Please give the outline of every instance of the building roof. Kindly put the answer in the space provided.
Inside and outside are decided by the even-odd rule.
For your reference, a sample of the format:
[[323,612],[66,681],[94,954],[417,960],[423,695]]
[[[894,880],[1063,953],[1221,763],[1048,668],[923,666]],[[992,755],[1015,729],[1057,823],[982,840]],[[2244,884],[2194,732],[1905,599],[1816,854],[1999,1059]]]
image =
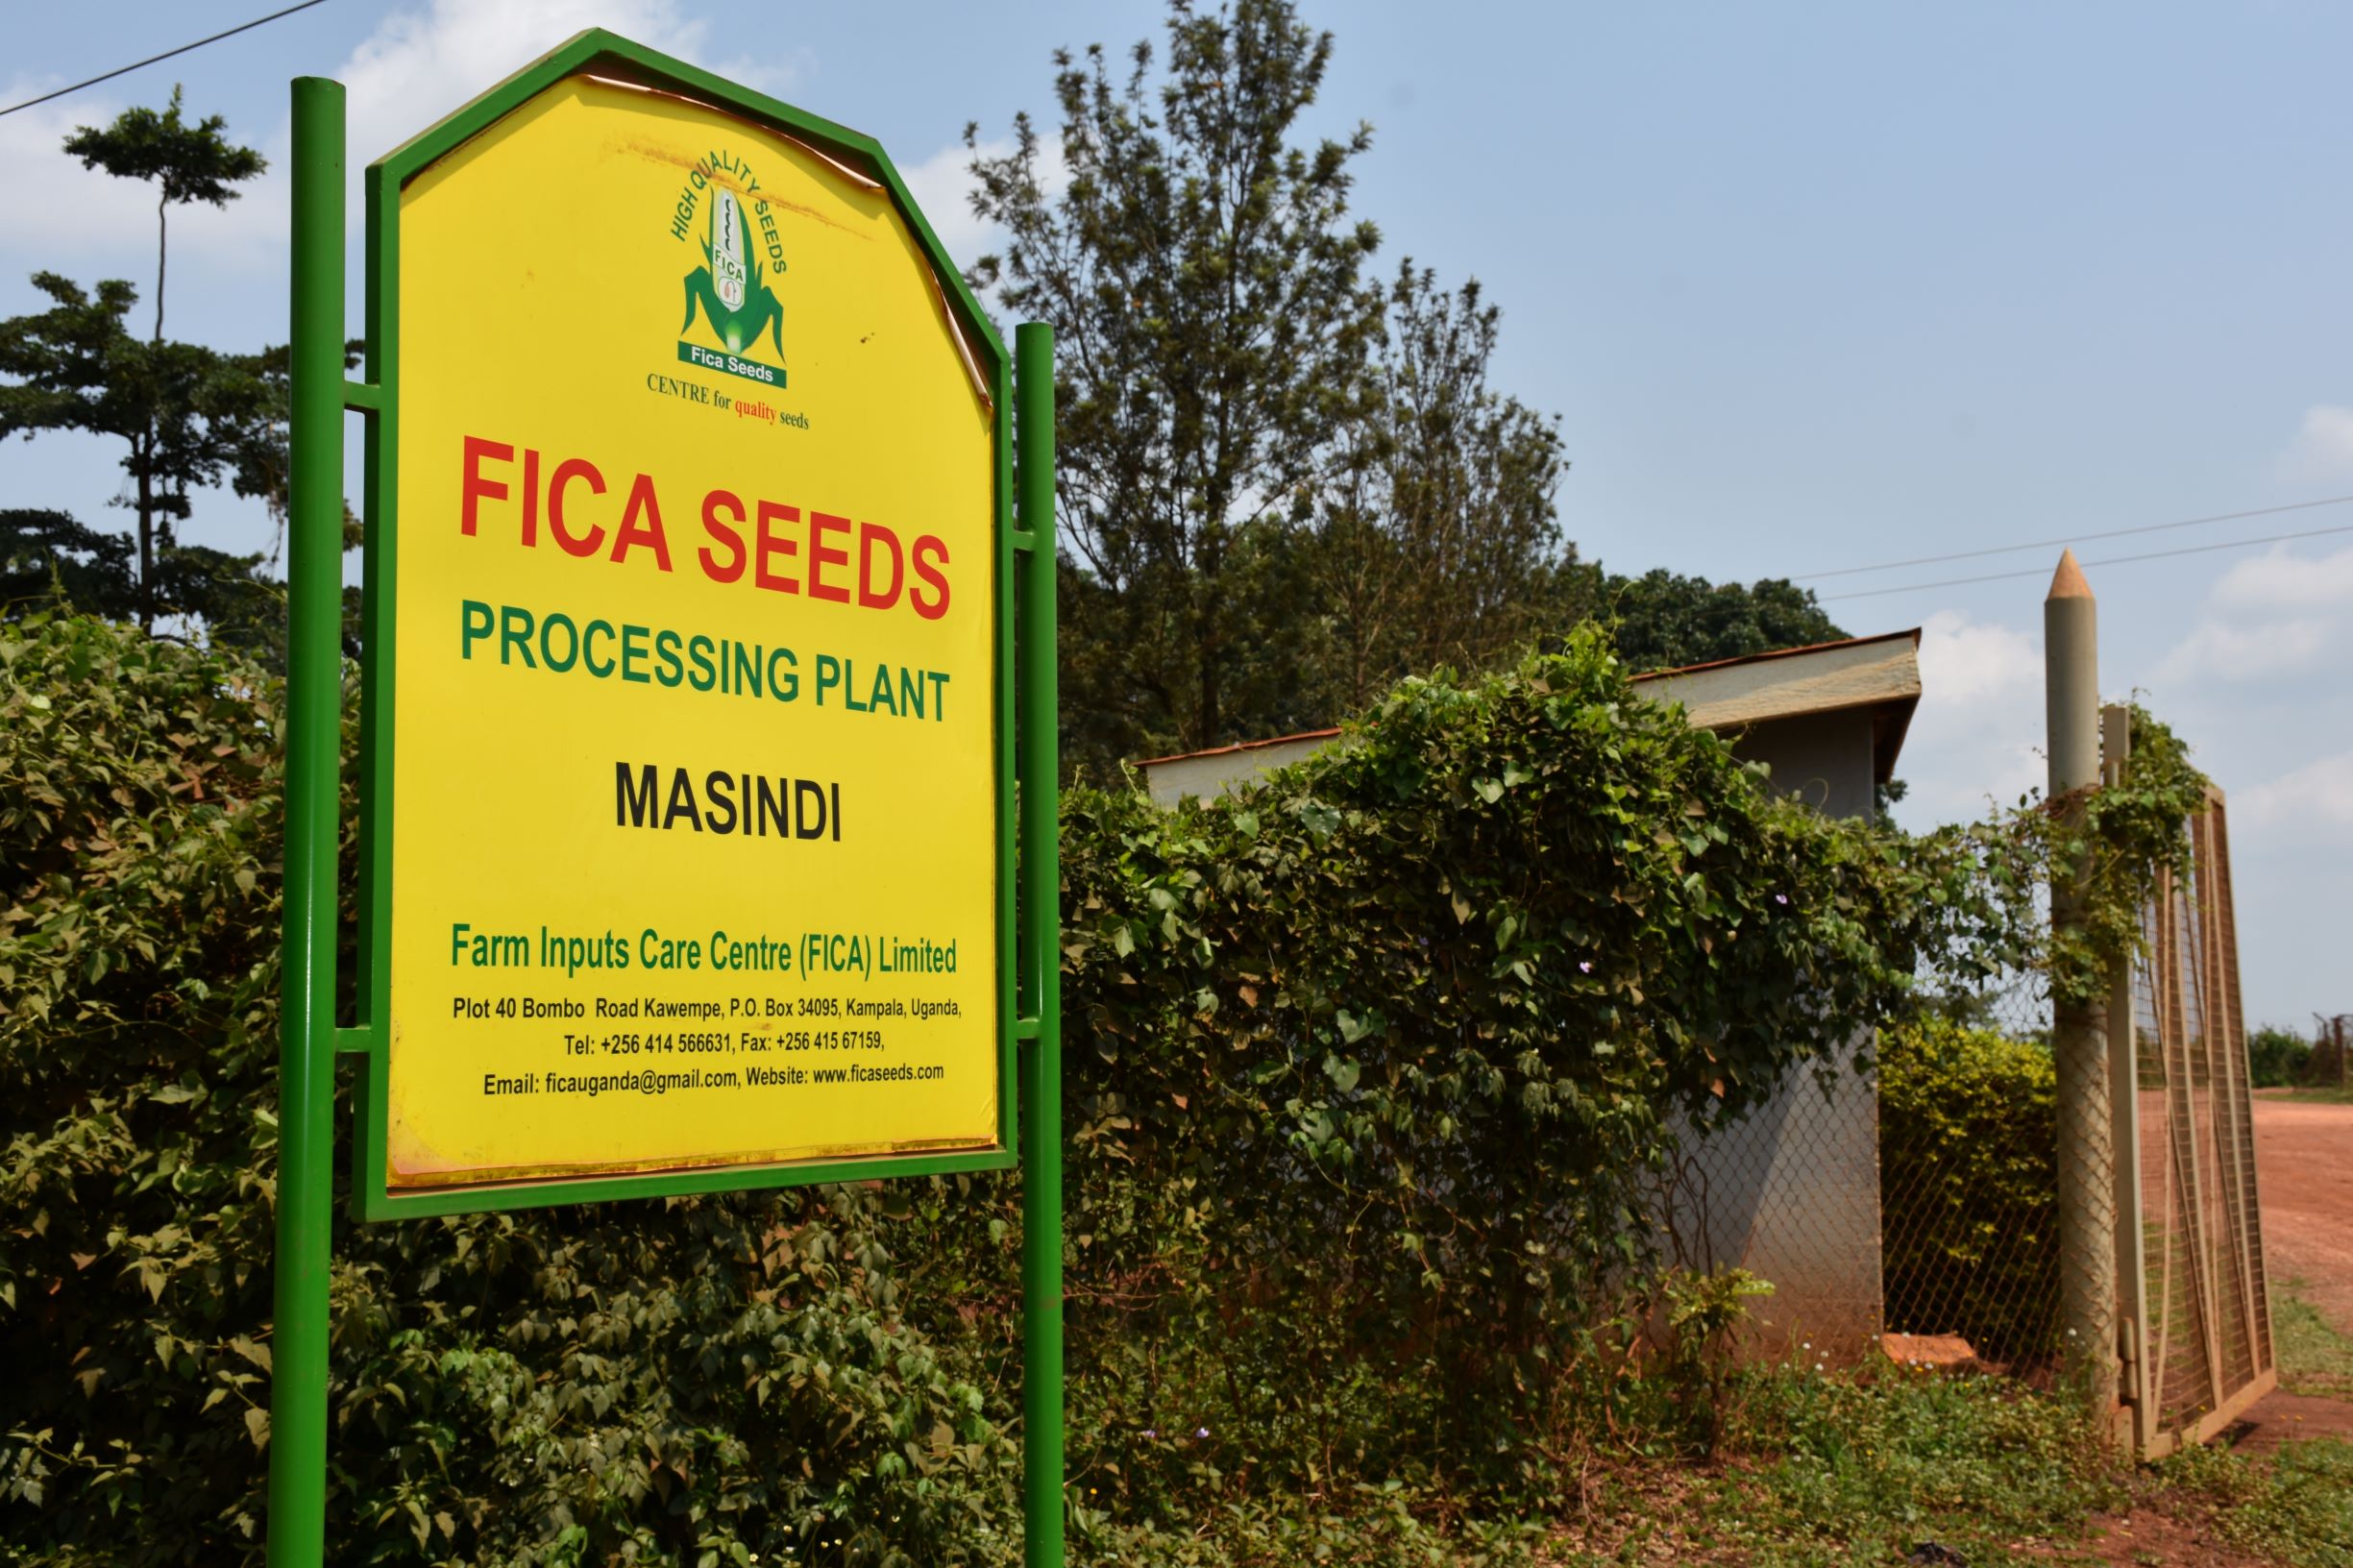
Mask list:
[[1831,650],[1906,640],[1917,649],[1923,631],[1917,628],[1768,650],[1757,653],[1679,667],[1643,672],[1630,678],[1640,682],[1725,668],[1753,665]]
[[1337,737],[1342,731],[1336,726],[1262,739],[1237,743],[1223,747],[1137,760],[1135,766],[1148,768],[1167,763],[1220,756],[1304,742],[1328,740]]
[[[1717,730],[1742,730],[1755,724],[1834,713],[1867,712],[1873,730],[1874,771],[1878,783],[1888,782],[1921,693],[1916,655],[1922,632],[1914,628],[1643,673],[1631,680],[1648,698],[1682,703],[1693,725]],[[1342,733],[1338,728],[1326,728],[1138,761],[1148,776],[1155,798],[1208,793],[1304,757]]]
[[1889,781],[1922,691],[1916,657],[1921,631],[1915,629],[1769,652],[1643,674],[1634,683],[1658,699],[1681,702],[1695,725],[1720,731],[1808,716],[1866,710],[1873,723],[1874,769],[1877,783]]

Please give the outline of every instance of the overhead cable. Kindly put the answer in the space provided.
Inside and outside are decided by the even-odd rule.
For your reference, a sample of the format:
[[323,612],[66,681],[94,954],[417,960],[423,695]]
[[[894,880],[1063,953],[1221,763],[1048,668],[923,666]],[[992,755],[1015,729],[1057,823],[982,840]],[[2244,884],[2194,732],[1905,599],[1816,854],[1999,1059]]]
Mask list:
[[[2353,532],[2353,524],[2333,527],[2079,562],[2086,569]],[[2046,568],[2036,568],[1832,595],[1820,596],[1821,602],[1875,597],[1972,584],[2047,576]]]
[[301,2],[217,34],[126,65],[46,94],[0,110],[2,116],[65,96],[87,87],[237,35],[320,4],[325,0],[301,0]]
[[2157,532],[2352,502],[2353,495],[2349,495],[2098,532],[2081,533],[2013,545],[1801,575],[1788,579],[1798,582],[1977,558],[2030,550],[2072,545],[2089,541]]

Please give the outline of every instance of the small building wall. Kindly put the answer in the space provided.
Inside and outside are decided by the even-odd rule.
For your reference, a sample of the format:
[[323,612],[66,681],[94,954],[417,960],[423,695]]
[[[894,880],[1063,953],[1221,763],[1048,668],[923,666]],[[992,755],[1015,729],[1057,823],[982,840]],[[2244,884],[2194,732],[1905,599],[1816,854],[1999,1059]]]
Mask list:
[[[1753,1354],[1772,1360],[1802,1353],[1851,1363],[1877,1346],[1883,1315],[1876,1082],[1854,1068],[1857,1041],[1827,1075],[1811,1064],[1795,1069],[1752,1115],[1704,1139],[1684,1128],[1678,1172],[1666,1197],[1675,1252],[1693,1267],[1742,1267],[1774,1284],[1775,1293],[1752,1302]],[[1768,765],[1774,787],[1835,817],[1861,818],[1875,811],[1874,727],[1867,712],[1796,715],[1752,725],[1734,737],[1734,754]]]
[[1793,796],[1831,818],[1865,820],[1876,813],[1873,726],[1867,718],[1852,713],[1808,714],[1762,723],[1734,738],[1732,749],[1739,758],[1768,765],[1775,791]]
[[1309,757],[1337,738],[1337,730],[1323,730],[1268,741],[1250,743],[1140,763],[1153,803],[1166,808],[1187,797],[1209,798],[1270,772]]

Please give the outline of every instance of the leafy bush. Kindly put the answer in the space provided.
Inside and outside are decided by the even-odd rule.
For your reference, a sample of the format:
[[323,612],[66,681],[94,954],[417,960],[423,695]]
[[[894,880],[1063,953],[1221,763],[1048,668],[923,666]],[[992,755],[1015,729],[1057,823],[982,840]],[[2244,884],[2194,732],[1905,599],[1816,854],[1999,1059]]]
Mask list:
[[2058,1330],[2057,1133],[2054,1062],[2048,1049],[1936,1017],[1890,1032],[1882,1041],[1879,1081],[1884,1295],[1887,1322],[1911,1332],[1958,1333],[1988,1360],[2043,1358],[2056,1351]]
[[[1619,665],[1587,632],[1563,654],[1473,682],[1405,681],[1344,744],[1241,793],[1159,811],[1136,795],[1076,794],[1066,804],[1066,1012],[1079,1188],[1071,1221],[1086,1286],[1073,1306],[1073,1376],[1105,1416],[1102,1453],[1129,1505],[1178,1519],[1228,1482],[1312,1488],[1336,1476],[1409,1477],[1473,1490],[1537,1479],[1539,1456],[1562,1451],[1592,1393],[1563,1367],[1606,1323],[1609,1293],[1646,1261],[1643,1177],[1672,1147],[1674,1113],[1704,1128],[1737,1115],[1904,1001],[1916,963],[1980,888],[1966,856],[1909,845],[1780,799],[1716,737],[1630,694]],[[1140,1436],[1180,1427],[1232,1434],[1211,1450]]]
[[[0,630],[0,1560],[144,1564],[257,1560],[267,1403],[277,1038],[281,685],[237,660],[97,622],[37,617]],[[644,1204],[367,1228],[337,1226],[331,1534],[346,1561],[695,1561],[704,1552],[922,1564],[999,1561],[1014,1527],[1004,1408],[983,1334],[955,1311],[1009,1298],[1011,1259],[985,1227],[1003,1196],[940,1184]],[[916,1235],[937,1255],[897,1256]]]
[[2315,1054],[2313,1042],[2289,1030],[2267,1024],[2253,1031],[2248,1042],[2251,1086],[2258,1088],[2294,1087],[2308,1082]]
[[[1592,635],[1506,676],[1402,686],[1342,748],[1243,796],[1161,813],[1134,793],[1074,792],[1065,820],[1072,1498],[1078,1555],[1087,1560],[1414,1562],[1522,1549],[1511,1515],[1626,1394],[1609,1362],[1617,1294],[1642,1283],[1641,1171],[1665,1148],[1673,1113],[1711,1125],[1903,1002],[1916,956],[1984,915],[1982,865],[1959,843],[1910,844],[1781,803],[1714,738],[1633,696]],[[0,1562],[162,1564],[257,1561],[266,1421],[277,1026],[281,686],[250,663],[93,621],[37,615],[0,628]],[[997,1564],[1017,1541],[1016,1183],[968,1179],[337,1228],[330,1533],[340,1562]]]

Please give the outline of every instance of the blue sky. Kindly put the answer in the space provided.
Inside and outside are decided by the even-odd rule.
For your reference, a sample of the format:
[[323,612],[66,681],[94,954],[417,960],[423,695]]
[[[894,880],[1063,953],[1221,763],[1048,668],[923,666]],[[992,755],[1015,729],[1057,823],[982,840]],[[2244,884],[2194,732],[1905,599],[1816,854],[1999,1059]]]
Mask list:
[[[2353,205],[2343,193],[2353,136],[2353,8],[2328,4],[1985,6],[1411,6],[1362,1],[1307,11],[1339,38],[1317,129],[1374,124],[1356,206],[1383,228],[1385,252],[1482,280],[1506,313],[1499,384],[1561,420],[1570,457],[1561,512],[1581,551],[1624,572],[1660,566],[1720,577],[1798,575],[2353,494]],[[583,25],[604,25],[738,77],[883,139],[959,255],[990,243],[960,207],[963,125],[1002,138],[1015,110],[1048,108],[1051,49],[1157,35],[1161,12],[1148,4],[724,8],[690,0],[331,0],[308,12],[0,122],[0,314],[32,307],[31,270],[151,279],[154,212],[143,189],[85,173],[55,150],[64,131],[186,84],[192,110],[219,113],[278,164],[234,208],[176,216],[168,321],[172,332],[239,349],[284,337],[286,79],[320,72],[349,83],[355,167]],[[2242,960],[2249,1023],[2353,1008],[2353,532],[2264,548],[2089,569],[2101,601],[2104,690],[2140,696],[2189,736],[2231,798]],[[1902,762],[1911,825],[1972,815],[2040,778],[2040,599],[2055,550],[1818,582],[1827,596],[2015,569],[2027,577],[1830,601],[1851,632],[1923,625],[1925,696]],[[264,0],[127,1],[105,8],[12,6],[0,30],[0,102],[12,102],[273,10]],[[117,471],[103,447],[53,438],[0,447],[0,497],[107,521]],[[2084,546],[2086,558],[2353,525],[2353,504]],[[245,550],[271,543],[261,511],[224,496],[202,504],[193,536]]]

